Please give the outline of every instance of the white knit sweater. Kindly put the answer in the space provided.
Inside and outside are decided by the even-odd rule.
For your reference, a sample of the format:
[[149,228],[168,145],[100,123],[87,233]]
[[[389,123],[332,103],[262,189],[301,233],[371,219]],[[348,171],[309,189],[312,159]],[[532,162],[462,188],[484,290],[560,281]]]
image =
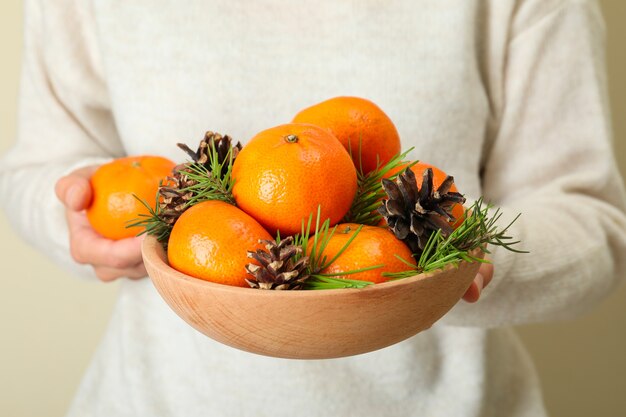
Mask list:
[[110,325],[74,400],[69,416],[520,416],[537,417],[545,415],[539,385],[530,360],[509,326],[519,323],[567,318],[593,307],[626,275],[626,224],[624,191],[612,157],[604,64],[604,26],[596,3],[582,0],[254,0],[54,0],[27,0],[25,44],[18,141],[0,165],[2,203],[15,226],[31,243],[78,274],[93,277],[89,270],[70,261],[63,210],[52,193],[56,178],[75,167],[129,154],[153,153],[184,161],[176,141],[197,142],[206,129],[227,133],[244,143],[256,132],[290,120],[299,109],[339,94],[366,97],[380,105],[396,123],[405,148],[415,146],[411,158],[433,163],[454,175],[459,188],[471,199],[483,195],[504,209],[506,219],[522,211],[523,215],[509,232],[522,241],[528,255],[494,251],[495,278],[476,305],[460,303],[430,330],[387,349],[350,358],[320,361],[278,360],[238,351],[210,340],[189,327],[165,305],[148,279],[122,282]]

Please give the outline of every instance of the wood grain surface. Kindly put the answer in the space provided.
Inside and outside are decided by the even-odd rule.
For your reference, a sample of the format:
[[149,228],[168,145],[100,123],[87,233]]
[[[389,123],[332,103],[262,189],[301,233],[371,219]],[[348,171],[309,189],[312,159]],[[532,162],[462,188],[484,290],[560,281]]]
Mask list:
[[342,357],[364,353],[390,346],[429,328],[458,302],[471,283],[479,267],[478,263],[461,263],[458,268],[449,267],[442,271],[370,286],[362,289],[347,289],[304,291],[273,291],[243,288],[218,284],[191,277],[175,270],[168,265],[165,251],[154,237],[146,237],[142,250],[146,268],[157,290],[172,309],[183,319],[200,332],[222,343],[245,351],[268,356],[298,359],[321,359]]

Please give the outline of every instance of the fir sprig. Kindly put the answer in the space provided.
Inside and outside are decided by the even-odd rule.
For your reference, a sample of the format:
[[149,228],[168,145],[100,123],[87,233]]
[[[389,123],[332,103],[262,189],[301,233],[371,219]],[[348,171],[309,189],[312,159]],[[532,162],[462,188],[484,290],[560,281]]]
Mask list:
[[315,274],[308,279],[304,285],[304,289],[309,290],[323,290],[336,289],[359,288],[364,288],[373,284],[372,282],[357,280],[353,280],[345,278],[336,278],[332,276],[321,274]]
[[294,235],[294,245],[299,245],[302,249],[302,253],[293,260],[297,261],[302,256],[309,256],[309,277],[304,285],[304,289],[314,290],[327,289],[354,288],[362,288],[373,284],[372,282],[349,279],[347,277],[354,274],[382,267],[384,265],[376,265],[360,269],[337,273],[323,273],[321,272],[342,255],[356,237],[363,226],[359,226],[337,253],[330,260],[324,252],[328,244],[336,231],[337,225],[330,229],[330,219],[321,222],[321,208],[318,206],[316,221],[314,227],[313,234],[311,235],[312,230],[313,214],[309,216],[308,222],[302,222],[301,234]]
[[[396,155],[390,161],[383,165],[377,164],[377,168],[369,173],[364,173],[361,167],[361,148],[359,145],[359,169],[357,169],[357,192],[349,210],[341,222],[362,224],[376,226],[382,218],[377,209],[380,204],[381,199],[385,198],[386,194],[382,186],[381,181],[388,173],[396,169],[404,164],[404,158],[415,148],[411,148],[405,152]],[[388,178],[392,180],[401,172],[399,171]],[[406,167],[412,166],[419,161],[414,161]]]
[[[163,220],[160,215],[161,211],[159,202],[160,194],[157,189],[155,207],[153,208],[145,201],[134,194],[133,197],[139,201],[147,210],[149,214],[139,213],[139,217],[128,222],[126,228],[139,227],[143,229],[137,236],[140,236],[144,234],[155,236],[158,241],[166,247],[169,236],[171,232],[172,226]],[[160,189],[162,182],[161,182],[158,189]]]
[[[140,227],[144,229],[137,235],[147,234],[155,236],[162,244],[166,245],[173,226],[174,218],[167,222],[163,213],[166,199],[178,196],[185,196],[185,202],[177,209],[182,213],[188,208],[203,201],[218,200],[235,205],[235,200],[232,193],[234,182],[232,170],[235,157],[232,145],[221,159],[216,145],[213,141],[208,147],[208,161],[204,163],[190,161],[180,166],[174,174],[185,178],[184,182],[190,184],[185,187],[175,188],[160,183],[157,193],[154,207],[151,207],[145,200],[135,196],[148,210],[148,214],[139,214],[139,217],[128,222],[127,227]],[[180,148],[189,153],[189,148],[185,145],[179,144]]]
[[194,184],[179,190],[185,193],[189,192],[192,193],[192,197],[187,203],[187,208],[204,201],[218,200],[235,205],[235,200],[232,193],[234,182],[232,178],[232,163],[226,164],[227,160],[222,164],[211,158],[212,167],[208,168],[201,164],[193,163],[189,164],[185,171],[186,175]]
[[507,235],[507,231],[514,222],[519,218],[519,214],[503,229],[498,229],[497,222],[503,216],[498,207],[490,217],[489,211],[494,207],[490,204],[485,204],[482,197],[465,211],[463,223],[445,239],[439,230],[430,236],[416,264],[406,260],[402,259],[407,265],[408,270],[394,273],[383,273],[387,278],[394,279],[406,278],[419,274],[442,269],[449,265],[457,266],[462,261],[487,263],[490,261],[471,255],[473,251],[479,248],[486,253],[490,253],[487,245],[500,246],[507,250],[518,253],[528,253],[513,247],[520,241],[512,241],[512,237]]
[[469,251],[481,247],[486,253],[490,253],[484,247],[488,244],[495,246],[500,246],[510,251],[520,253],[529,253],[512,247],[521,241],[510,241],[514,238],[506,234],[511,225],[522,215],[518,214],[504,229],[499,229],[497,224],[502,215],[500,208],[496,208],[492,215],[489,215],[489,211],[493,209],[493,205],[489,203],[485,204],[481,196],[465,213],[463,222],[454,232],[449,238],[450,244],[463,250]]

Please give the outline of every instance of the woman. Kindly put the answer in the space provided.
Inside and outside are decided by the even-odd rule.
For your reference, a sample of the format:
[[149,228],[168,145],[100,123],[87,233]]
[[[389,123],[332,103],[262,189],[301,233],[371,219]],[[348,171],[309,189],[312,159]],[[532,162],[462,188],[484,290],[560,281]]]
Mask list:
[[[68,0],[52,2],[29,0],[26,7],[26,40],[20,106],[20,135],[16,145],[3,160],[1,189],[6,212],[28,240],[81,276],[95,275],[105,281],[121,278],[120,292],[108,330],[68,412],[70,416],[304,415],[309,416],[545,416],[538,380],[528,356],[509,325],[570,317],[594,306],[613,289],[625,273],[626,225],[624,189],[613,161],[603,53],[604,26],[596,2],[583,0],[397,1],[189,1],[111,2]],[[460,303],[430,330],[392,347],[360,356],[328,361],[297,361],[260,357],[229,348],[198,334],[170,311],[144,276],[137,239],[110,243],[93,234],[81,213],[90,196],[87,180],[94,166],[125,154],[158,154],[176,158],[175,141],[185,137],[190,144],[208,129],[226,133],[245,143],[255,132],[290,120],[297,111],[313,103],[339,94],[371,98],[389,114],[401,134],[404,149],[415,146],[412,158],[434,163],[453,175],[469,201],[482,195],[502,208],[505,222],[520,211],[523,215],[510,231],[532,253],[525,256],[494,250],[495,276],[477,304]],[[465,298],[475,300],[492,271],[485,269]]]

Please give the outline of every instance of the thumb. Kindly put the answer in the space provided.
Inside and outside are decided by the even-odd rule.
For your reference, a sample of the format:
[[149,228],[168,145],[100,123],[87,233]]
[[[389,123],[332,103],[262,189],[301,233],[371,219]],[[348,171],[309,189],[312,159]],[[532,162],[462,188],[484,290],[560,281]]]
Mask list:
[[74,211],[80,211],[86,209],[90,204],[92,197],[92,191],[89,179],[97,167],[85,167],[77,170],[59,179],[56,184],[55,189],[56,194],[59,200],[65,205],[67,209]]

